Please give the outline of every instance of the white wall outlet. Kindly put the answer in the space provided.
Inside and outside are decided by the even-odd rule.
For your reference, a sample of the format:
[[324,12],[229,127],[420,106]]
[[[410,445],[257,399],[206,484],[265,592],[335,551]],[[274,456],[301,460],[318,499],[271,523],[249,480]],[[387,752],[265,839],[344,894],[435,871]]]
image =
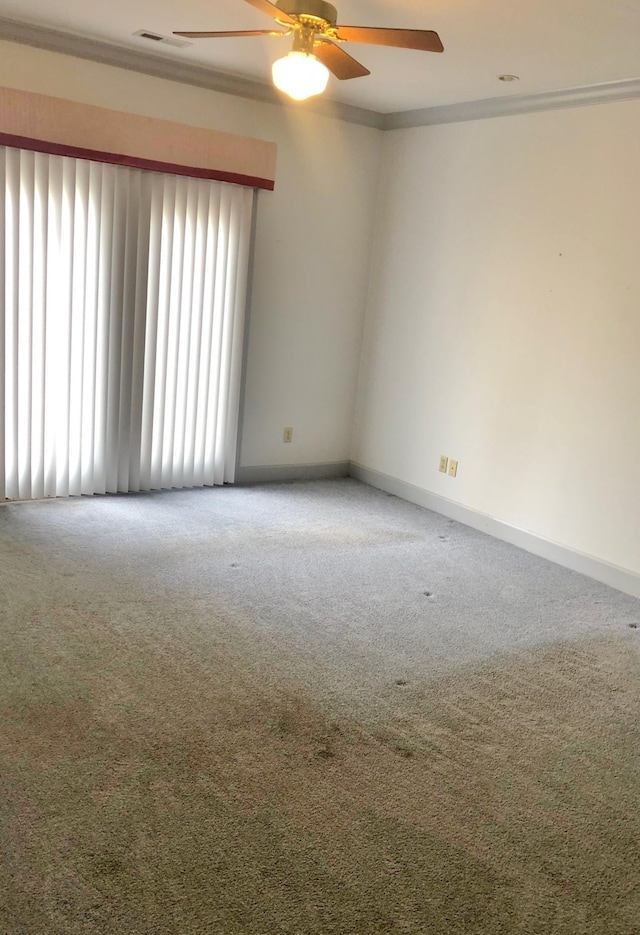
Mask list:
[[446,474],[448,465],[448,456],[440,456],[439,465],[439,471]]
[[457,476],[458,462],[457,460],[451,459],[449,463],[448,475],[455,478]]
[[291,443],[293,435],[293,427],[285,427],[283,431],[283,443]]

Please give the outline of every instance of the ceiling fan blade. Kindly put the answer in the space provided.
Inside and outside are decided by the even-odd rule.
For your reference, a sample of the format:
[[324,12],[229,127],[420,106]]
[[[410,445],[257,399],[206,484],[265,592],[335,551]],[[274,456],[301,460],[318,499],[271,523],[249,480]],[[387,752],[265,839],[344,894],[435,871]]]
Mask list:
[[179,31],[174,31],[173,34],[179,36],[189,38],[208,38],[231,37],[273,36],[285,36],[291,34],[287,32],[272,30],[254,30],[252,31],[199,31],[195,32]]
[[279,20],[281,22],[291,24],[293,25],[296,21],[290,16],[268,0],[244,0],[249,4],[275,19]]
[[430,30],[404,29],[367,27],[338,26],[337,35],[338,40],[428,51],[435,52],[442,52],[444,48],[437,33]]
[[327,40],[321,40],[314,45],[313,53],[340,81],[369,75],[370,71],[336,44]]

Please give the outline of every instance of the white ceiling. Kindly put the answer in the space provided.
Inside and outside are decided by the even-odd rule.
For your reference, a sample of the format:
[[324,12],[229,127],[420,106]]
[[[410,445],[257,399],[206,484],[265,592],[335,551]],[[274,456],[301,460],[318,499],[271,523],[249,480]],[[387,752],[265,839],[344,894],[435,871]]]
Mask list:
[[[346,49],[373,72],[369,77],[342,82],[332,78],[326,97],[381,113],[388,113],[512,95],[527,95],[640,77],[640,0],[455,0],[338,0],[338,19],[341,24],[435,29],[440,35],[446,51],[440,54],[349,44]],[[70,0],[0,0],[0,16],[107,42],[236,75],[269,82],[271,63],[290,49],[287,39],[271,38],[215,39],[194,41],[188,48],[178,49],[158,45],[131,35],[142,28],[169,36],[173,30],[240,29],[272,28],[273,21],[241,0]],[[518,74],[520,81],[507,84],[496,79],[500,73]]]

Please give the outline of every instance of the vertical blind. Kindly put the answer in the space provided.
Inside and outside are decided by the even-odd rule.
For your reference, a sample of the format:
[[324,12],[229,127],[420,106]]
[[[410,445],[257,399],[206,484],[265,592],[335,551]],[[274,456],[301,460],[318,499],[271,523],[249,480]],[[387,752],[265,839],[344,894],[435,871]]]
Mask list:
[[81,160],[0,147],[0,498],[20,499],[220,484],[234,480],[245,301],[253,191],[219,182],[172,176]]

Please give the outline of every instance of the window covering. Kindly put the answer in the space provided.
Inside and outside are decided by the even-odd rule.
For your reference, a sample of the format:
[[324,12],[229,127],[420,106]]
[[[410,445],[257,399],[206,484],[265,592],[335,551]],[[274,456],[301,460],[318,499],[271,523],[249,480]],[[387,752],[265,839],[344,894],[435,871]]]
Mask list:
[[65,155],[149,170],[229,182],[269,190],[274,188],[276,157],[275,143],[118,111],[63,99],[10,88],[0,88],[0,144],[57,155]]
[[234,479],[245,301],[253,194],[248,188],[0,147],[0,498],[19,499],[220,484]]

